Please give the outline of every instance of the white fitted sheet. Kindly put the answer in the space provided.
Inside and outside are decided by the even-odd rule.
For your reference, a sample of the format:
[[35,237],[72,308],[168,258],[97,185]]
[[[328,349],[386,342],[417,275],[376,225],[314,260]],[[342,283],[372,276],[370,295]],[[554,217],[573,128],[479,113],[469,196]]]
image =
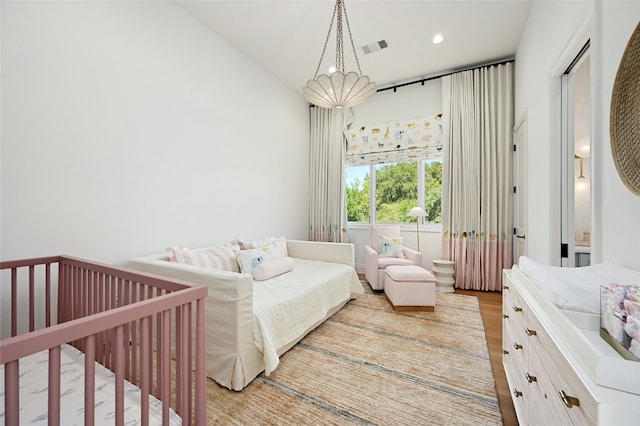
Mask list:
[[[20,425],[47,425],[48,415],[48,382],[48,351],[42,351],[20,359],[19,363],[20,387]],[[61,349],[60,418],[60,425],[84,425],[84,353],[69,345],[63,345]],[[95,424],[113,424],[115,419],[115,374],[96,362],[95,371]],[[125,380],[124,387],[124,425],[140,425],[140,388]],[[162,402],[149,394],[149,424],[162,424]],[[4,366],[0,366],[0,426],[5,424],[4,407]],[[170,408],[170,425],[181,425],[181,418]]]

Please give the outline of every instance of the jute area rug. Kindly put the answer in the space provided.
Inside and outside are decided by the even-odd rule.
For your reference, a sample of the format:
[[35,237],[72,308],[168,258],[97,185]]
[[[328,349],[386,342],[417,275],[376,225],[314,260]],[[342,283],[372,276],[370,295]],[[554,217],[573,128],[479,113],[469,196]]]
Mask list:
[[230,391],[208,380],[208,424],[231,425],[347,425],[352,424],[375,425],[463,425],[502,424],[491,366],[477,297],[438,292],[435,312],[394,312],[384,294],[361,294],[282,356],[279,367],[267,378],[263,373],[241,392]]

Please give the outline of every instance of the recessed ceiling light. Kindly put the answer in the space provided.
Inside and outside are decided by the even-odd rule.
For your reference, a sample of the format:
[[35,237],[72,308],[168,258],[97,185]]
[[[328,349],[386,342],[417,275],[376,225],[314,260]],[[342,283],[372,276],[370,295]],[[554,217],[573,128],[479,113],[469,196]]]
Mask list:
[[442,42],[444,40],[444,36],[443,38],[442,34],[436,34],[433,39],[432,41],[434,44],[438,44]]

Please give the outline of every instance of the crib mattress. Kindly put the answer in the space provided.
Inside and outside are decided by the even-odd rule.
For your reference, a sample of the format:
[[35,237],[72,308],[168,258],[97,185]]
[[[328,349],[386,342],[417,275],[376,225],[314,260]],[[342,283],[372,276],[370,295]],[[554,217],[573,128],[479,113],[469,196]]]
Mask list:
[[[20,424],[39,425],[47,425],[48,415],[47,409],[48,387],[47,381],[48,373],[48,351],[43,351],[21,359],[19,367],[20,375]],[[69,345],[63,345],[61,349],[60,406],[60,425],[84,425],[84,353]],[[113,424],[115,419],[115,374],[96,362],[95,371],[95,424]],[[124,424],[140,424],[140,406],[141,392],[140,388],[125,380],[124,387]],[[149,394],[149,424],[162,424],[162,402]],[[5,425],[4,406],[4,366],[0,366],[0,425]],[[170,409],[170,425],[181,425],[180,416]]]

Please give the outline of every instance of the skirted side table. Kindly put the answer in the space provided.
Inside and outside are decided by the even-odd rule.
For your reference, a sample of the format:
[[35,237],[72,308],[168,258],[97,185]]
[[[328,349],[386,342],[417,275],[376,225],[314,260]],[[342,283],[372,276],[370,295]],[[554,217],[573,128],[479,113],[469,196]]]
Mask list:
[[454,278],[455,270],[453,261],[437,259],[432,261],[434,267],[432,272],[435,278],[436,284],[436,290],[440,292],[454,292],[454,286],[455,282]]

